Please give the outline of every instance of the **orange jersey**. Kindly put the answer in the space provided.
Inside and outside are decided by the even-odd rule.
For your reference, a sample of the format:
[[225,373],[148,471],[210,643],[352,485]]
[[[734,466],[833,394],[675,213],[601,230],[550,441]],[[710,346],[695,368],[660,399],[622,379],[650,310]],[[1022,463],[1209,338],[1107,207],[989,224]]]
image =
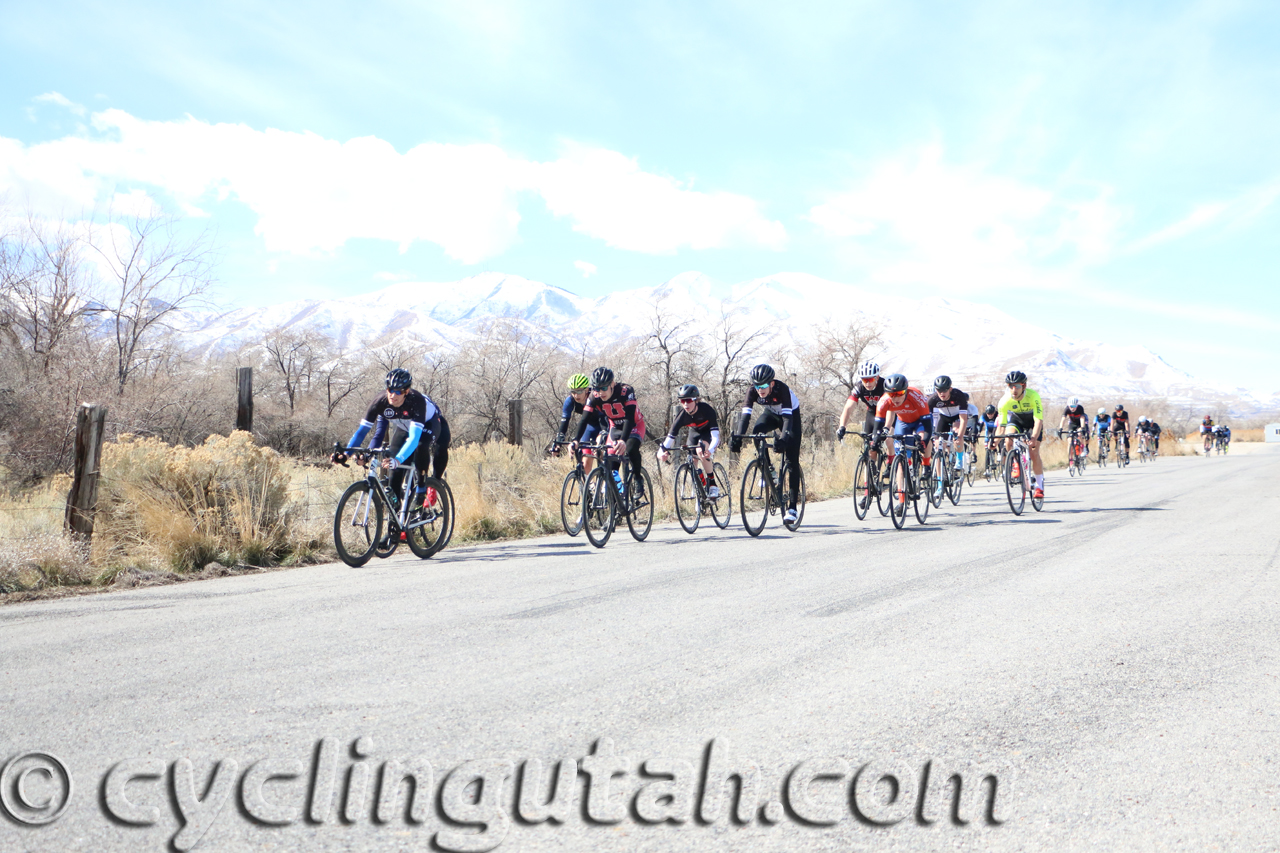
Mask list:
[[876,418],[884,419],[890,413],[895,414],[899,420],[909,423],[931,415],[927,398],[921,390],[913,387],[909,387],[906,395],[896,402],[888,392],[881,396],[876,409]]

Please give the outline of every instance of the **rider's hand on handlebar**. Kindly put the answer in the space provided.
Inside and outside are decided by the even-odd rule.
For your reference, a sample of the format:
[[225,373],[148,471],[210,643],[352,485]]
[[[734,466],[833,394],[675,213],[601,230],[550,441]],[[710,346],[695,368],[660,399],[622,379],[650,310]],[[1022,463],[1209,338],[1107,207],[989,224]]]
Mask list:
[[657,458],[661,463],[666,463],[670,460],[670,455],[669,451],[665,448],[660,448],[657,452]]
[[847,432],[847,428],[843,425],[837,428],[836,434],[836,438],[838,441],[842,441]]

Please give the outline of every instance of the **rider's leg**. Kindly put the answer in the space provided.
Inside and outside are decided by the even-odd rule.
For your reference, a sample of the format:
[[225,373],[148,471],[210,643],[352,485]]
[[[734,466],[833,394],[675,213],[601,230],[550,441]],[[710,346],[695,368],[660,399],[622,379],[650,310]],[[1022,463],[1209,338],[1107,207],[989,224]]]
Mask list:
[[792,417],[791,432],[791,440],[784,448],[785,457],[788,461],[789,475],[789,492],[788,509],[795,509],[797,505],[800,482],[800,448],[802,433],[801,416],[799,412],[795,412]]
[[435,437],[435,447],[433,459],[433,477],[438,479],[444,477],[448,462],[448,452],[451,441],[451,433],[447,422],[441,414],[439,435]]

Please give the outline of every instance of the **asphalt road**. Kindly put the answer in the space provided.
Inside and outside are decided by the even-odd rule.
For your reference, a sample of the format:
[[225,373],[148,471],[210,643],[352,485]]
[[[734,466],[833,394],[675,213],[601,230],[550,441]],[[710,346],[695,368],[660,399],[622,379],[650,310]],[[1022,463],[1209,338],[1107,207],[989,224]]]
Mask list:
[[[812,505],[797,535],[772,524],[758,540],[741,532],[658,527],[644,544],[620,531],[602,552],[567,536],[450,550],[427,563],[402,554],[357,570],[335,565],[0,608],[0,659],[5,802],[29,819],[57,808],[64,786],[31,752],[56,755],[74,782],[65,811],[50,824],[30,828],[0,814],[0,850],[518,850],[1274,850],[1280,847],[1280,522],[1280,451],[1268,448],[1224,458],[1167,458],[1123,471],[1091,469],[1082,480],[1051,473],[1045,512],[1014,518],[994,485],[897,532],[878,514],[857,523],[849,499]],[[582,776],[567,775],[559,823],[511,820],[539,816],[531,791],[557,760],[587,757]],[[408,792],[389,760],[419,771],[415,824],[389,794]],[[754,765],[762,782],[736,823],[728,769],[751,779]]]

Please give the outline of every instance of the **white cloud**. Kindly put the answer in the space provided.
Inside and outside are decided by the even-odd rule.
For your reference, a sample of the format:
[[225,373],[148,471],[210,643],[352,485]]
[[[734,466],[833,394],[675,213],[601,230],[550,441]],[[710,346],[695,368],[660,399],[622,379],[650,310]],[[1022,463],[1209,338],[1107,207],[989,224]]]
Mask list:
[[597,271],[598,268],[593,264],[589,262],[581,260],[576,260],[573,265],[582,272],[584,278],[588,278]]
[[1138,252],[1165,243],[1181,239],[1194,233],[1218,225],[1227,227],[1247,224],[1271,207],[1280,197],[1280,181],[1273,180],[1241,194],[1234,199],[1197,204],[1188,214],[1178,221],[1136,241],[1127,248],[1131,252]]
[[517,238],[520,193],[540,192],[553,214],[571,219],[574,229],[621,248],[650,253],[734,245],[782,246],[786,237],[782,224],[765,219],[754,200],[736,194],[695,192],[666,177],[641,171],[635,161],[610,150],[571,146],[564,158],[546,164],[516,158],[495,145],[423,143],[402,154],[384,140],[368,136],[339,143],[308,132],[260,131],[241,125],[204,123],[193,118],[169,122],[143,121],[116,109],[92,115],[93,134],[68,137],[27,147],[14,140],[0,139],[0,190],[17,189],[33,201],[90,209],[125,189],[155,188],[174,198],[180,208],[199,214],[210,201],[235,198],[257,214],[256,231],[270,250],[303,254],[332,251],[353,238],[392,240],[404,251],[416,240],[437,243],[454,259],[473,264],[500,252]]
[[36,96],[33,101],[37,103],[50,103],[64,107],[76,115],[84,116],[87,112],[86,108],[82,105],[73,102],[63,95],[55,91]]

